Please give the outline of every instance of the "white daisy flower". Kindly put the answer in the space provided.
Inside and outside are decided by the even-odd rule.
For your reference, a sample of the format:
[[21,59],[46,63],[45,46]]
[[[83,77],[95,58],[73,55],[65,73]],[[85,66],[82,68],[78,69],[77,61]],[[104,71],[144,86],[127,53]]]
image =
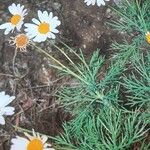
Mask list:
[[15,150],[19,149],[24,150],[55,150],[54,148],[50,148],[51,146],[51,144],[46,143],[46,142],[48,138],[48,137],[44,135],[40,137],[39,133],[35,133],[34,129],[33,132],[33,136],[30,135],[26,133],[25,134],[27,138],[25,138],[18,136],[17,137],[12,139],[11,142],[12,142],[11,149],[9,150]]
[[59,21],[57,16],[53,17],[53,13],[51,12],[50,11],[49,15],[47,11],[41,12],[39,9],[38,14],[38,16],[39,20],[38,20],[34,18],[32,20],[34,24],[28,23],[25,24],[26,29],[25,30],[26,33],[31,39],[32,37],[34,42],[39,42],[39,43],[44,41],[48,38],[55,39],[55,34],[53,33],[58,33],[59,31],[55,28],[61,24],[61,22]]
[[105,5],[105,1],[110,1],[108,0],[84,0],[84,2],[88,5],[86,6],[93,5],[97,4],[98,6]]
[[9,116],[14,114],[14,109],[15,111],[14,107],[7,106],[8,104],[12,102],[15,98],[16,97],[12,96],[10,97],[9,95],[5,95],[5,94],[4,90],[3,92],[0,92],[0,124],[3,125],[5,124],[5,121],[4,116]]
[[8,22],[1,25],[0,24],[0,29],[5,29],[5,30],[4,34],[6,35],[10,33],[10,31],[14,31],[15,27],[19,32],[23,24],[24,16],[27,15],[27,9],[24,9],[24,8],[23,4],[22,6],[19,4],[17,4],[17,5],[13,3],[12,5],[8,7],[9,12],[13,15],[12,16]]

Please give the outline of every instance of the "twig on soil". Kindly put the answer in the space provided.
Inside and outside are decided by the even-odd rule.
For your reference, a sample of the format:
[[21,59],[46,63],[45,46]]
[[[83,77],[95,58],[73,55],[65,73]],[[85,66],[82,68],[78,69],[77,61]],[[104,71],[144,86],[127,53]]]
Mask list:
[[15,70],[15,61],[17,54],[17,47],[14,52],[13,61],[13,71],[15,76],[17,76],[17,74]]
[[27,71],[24,75],[20,76],[8,74],[2,73],[0,73],[0,76],[6,76],[16,78],[22,79],[23,78],[28,74],[29,70],[27,70]]
[[6,76],[15,78],[19,78],[19,77],[14,75],[2,73],[0,73],[0,76]]

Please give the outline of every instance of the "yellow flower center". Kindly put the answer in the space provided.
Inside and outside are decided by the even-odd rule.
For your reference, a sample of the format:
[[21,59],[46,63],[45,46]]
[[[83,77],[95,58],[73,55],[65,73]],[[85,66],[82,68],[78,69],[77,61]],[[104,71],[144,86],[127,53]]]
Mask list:
[[44,146],[41,140],[37,139],[32,139],[34,140],[31,140],[27,146],[27,150],[43,150],[44,148]]
[[49,32],[50,32],[50,25],[49,24],[44,22],[45,23],[41,23],[38,27],[38,31],[42,34],[45,34]]
[[150,32],[147,32],[146,35],[146,39],[149,44],[150,44]]
[[10,20],[10,21],[13,25],[17,25],[20,20],[21,20],[21,16],[17,14],[15,15],[13,15]]
[[19,48],[25,48],[29,42],[29,38],[24,34],[18,34],[20,35],[16,36],[15,41],[16,47]]

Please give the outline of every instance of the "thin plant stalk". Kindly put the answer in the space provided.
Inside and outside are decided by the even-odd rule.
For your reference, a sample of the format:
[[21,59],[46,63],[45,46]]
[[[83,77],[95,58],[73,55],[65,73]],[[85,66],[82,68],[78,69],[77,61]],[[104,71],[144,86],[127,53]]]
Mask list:
[[88,66],[84,60],[74,51],[67,45],[63,42],[60,42],[65,46],[72,52],[76,55],[85,66],[89,72],[92,78],[92,76],[91,72]]
[[[71,63],[76,70],[84,77],[86,77],[84,75],[78,68],[75,64],[68,56],[62,49],[57,46],[58,45],[53,44],[54,47],[58,49],[56,50],[59,50]],[[51,44],[52,44],[50,41],[48,42]]]
[[17,48],[15,48],[13,59],[13,71],[15,76],[18,76],[15,70],[15,62],[17,54]]
[[89,83],[87,82],[82,78],[78,75],[68,68],[55,58],[45,51],[39,47],[37,46],[33,43],[31,44],[40,52],[44,54],[59,65],[62,67],[60,67],[52,65],[50,65],[57,69],[68,73],[69,74],[70,74],[75,77],[79,79],[79,80],[83,82],[87,85],[89,85]]

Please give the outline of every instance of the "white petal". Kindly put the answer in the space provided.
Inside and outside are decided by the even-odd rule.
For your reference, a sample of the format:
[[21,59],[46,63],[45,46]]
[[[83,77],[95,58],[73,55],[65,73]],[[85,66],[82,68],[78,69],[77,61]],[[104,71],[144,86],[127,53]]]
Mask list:
[[32,129],[32,133],[34,137],[36,137],[36,133],[34,129]]
[[3,115],[10,116],[14,114],[14,109],[15,111],[14,107],[4,107],[6,108],[1,108],[1,112]]
[[27,16],[27,9],[24,9],[22,12],[22,13],[23,18],[26,14]]
[[58,20],[52,20],[50,24],[51,28],[51,30],[55,29],[56,27],[60,25],[60,21]]
[[94,3],[90,0],[87,1],[87,6],[91,5],[92,4]]
[[33,18],[32,20],[35,24],[39,25],[40,23],[37,19]]
[[48,35],[49,38],[53,39],[57,38],[56,37],[51,31]]
[[89,5],[93,5],[97,4],[98,6],[105,5],[105,1],[110,1],[108,0],[84,0],[85,3],[89,6]]
[[97,4],[98,6],[105,5],[105,4],[104,0],[97,0]]
[[[24,135],[31,141],[34,137],[29,134],[25,132],[24,131]],[[33,129],[32,132],[33,134]]]
[[38,16],[40,21],[43,22],[43,15],[41,11],[39,9],[38,12]]
[[36,35],[37,37],[37,32],[31,32],[33,33],[27,32],[26,35],[31,39],[35,37]]
[[43,16],[47,18],[48,17],[48,13],[49,12],[45,11],[43,12]]
[[30,29],[30,30],[34,28],[38,28],[38,26],[34,24],[29,23],[25,23],[24,26],[28,28],[26,29]]
[[84,1],[88,7],[90,5],[95,5],[96,1],[97,0],[86,0]]
[[27,23],[23,26],[28,27],[24,29],[28,37],[29,36],[31,38],[35,37],[38,33],[38,26],[34,24],[31,24]]
[[43,14],[43,20],[48,23],[49,21],[49,16],[47,11],[44,11]]
[[58,33],[60,32],[56,29],[53,29],[52,32],[54,33]]
[[12,139],[11,142],[12,144],[10,150],[18,150],[18,148],[21,148],[21,150],[27,150],[27,146],[29,142],[26,138],[24,138],[17,136],[17,137]]
[[44,135],[41,137],[43,143],[47,143],[46,142],[48,139],[48,137]]
[[17,9],[19,12],[21,5],[20,4],[17,4]]
[[18,4],[17,7],[18,12],[21,14],[24,8],[24,5],[20,6],[22,5]]
[[0,117],[0,123],[1,125],[5,125],[5,120],[3,116],[1,114]]
[[[13,101],[15,98],[16,97],[12,96],[11,97],[8,95],[4,95],[2,94],[4,93],[0,94],[0,108],[3,108]],[[0,93],[1,93],[1,92],[0,91]]]
[[9,11],[12,15],[15,15],[17,12],[17,6],[13,3],[12,5],[8,7]]
[[47,36],[46,35],[42,35],[40,34],[36,36],[33,40],[35,42],[39,42],[37,43],[44,42],[47,38]]
[[16,27],[12,25],[10,26],[5,30],[4,34],[6,35],[10,33],[10,31],[11,31]]
[[52,19],[53,15],[53,13],[51,11],[49,14],[49,19]]
[[44,150],[56,150],[53,148],[44,148]]
[[3,92],[0,92],[0,97],[5,95],[5,91],[1,91]]
[[58,26],[62,23],[57,19],[59,18],[55,17],[53,18],[52,18],[51,22],[58,25],[56,26]]
[[11,23],[5,23],[1,25],[0,24],[0,29],[5,29],[9,27],[10,25],[11,27]]
[[20,4],[17,4],[17,12],[20,14],[22,14],[24,7],[24,5],[21,6]]
[[20,21],[16,26],[17,30],[20,31],[23,24],[23,21]]
[[29,38],[30,39],[35,38],[33,37],[37,36],[37,33],[33,34],[32,32],[32,34],[26,33],[26,34]]
[[49,15],[47,11],[45,11],[42,13],[39,9],[38,14],[39,20],[42,22],[47,22],[48,24],[49,20]]
[[35,32],[38,33],[38,26],[34,24],[25,24],[25,27],[28,27],[24,29],[26,30],[24,31],[30,34],[35,34]]
[[96,4],[96,0],[93,0],[92,3],[92,5],[95,5]]
[[18,14],[22,16],[23,18],[27,13],[27,9],[24,9],[24,5],[21,6],[20,4],[15,5],[14,2],[12,5],[8,7],[9,10],[12,15],[14,15]]
[[24,7],[24,6],[23,4],[20,8],[21,12],[23,11]]

